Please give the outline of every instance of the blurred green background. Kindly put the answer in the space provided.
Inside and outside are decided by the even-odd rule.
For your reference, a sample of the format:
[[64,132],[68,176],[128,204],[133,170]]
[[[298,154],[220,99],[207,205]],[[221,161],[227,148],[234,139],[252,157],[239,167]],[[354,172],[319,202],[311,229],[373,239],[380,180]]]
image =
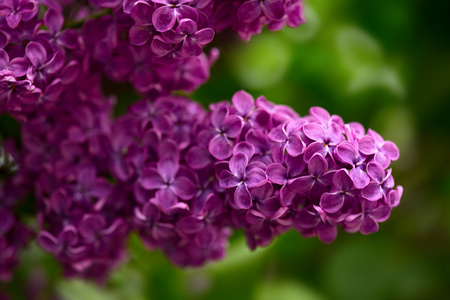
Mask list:
[[[246,89],[256,97],[263,94],[271,101],[289,105],[302,115],[307,114],[310,106],[322,106],[331,113],[341,115],[345,122],[357,121],[383,135],[385,139],[394,141],[400,149],[400,159],[392,164],[394,179],[405,188],[401,205],[394,209],[389,220],[381,224],[379,232],[368,236],[340,232],[334,244],[326,245],[315,239],[304,239],[294,230],[279,238],[269,247],[252,252],[247,249],[242,235],[238,233],[232,238],[228,257],[223,261],[198,269],[182,270],[174,267],[159,253],[146,251],[134,235],[130,240],[130,261],[117,270],[103,288],[78,280],[62,280],[60,268],[51,257],[34,244],[21,255],[23,262],[11,283],[0,285],[0,289],[8,289],[15,299],[113,300],[170,299],[253,299],[257,300],[370,299],[450,299],[450,269],[450,123],[447,116],[450,112],[450,48],[449,27],[444,24],[450,10],[450,1],[410,0],[340,0],[305,0],[305,15],[307,23],[296,29],[288,29],[278,32],[267,32],[252,38],[251,43],[230,44],[217,35],[221,57],[212,70],[211,80],[191,96],[205,104],[231,98],[238,89]],[[32,296],[24,293],[31,288],[36,287]]]

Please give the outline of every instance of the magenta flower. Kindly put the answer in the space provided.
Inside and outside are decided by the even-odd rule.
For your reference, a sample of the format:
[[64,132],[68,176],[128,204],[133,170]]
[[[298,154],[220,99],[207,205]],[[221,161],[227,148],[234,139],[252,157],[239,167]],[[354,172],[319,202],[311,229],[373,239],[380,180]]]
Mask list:
[[162,33],[163,38],[168,42],[174,44],[182,43],[181,47],[180,52],[183,56],[197,56],[201,54],[203,50],[201,47],[211,42],[214,36],[214,31],[210,28],[204,28],[200,30],[197,30],[197,24],[193,20],[189,19],[181,19],[177,28],[175,31],[173,30],[166,31]]
[[251,188],[263,185],[267,180],[267,174],[258,166],[253,167],[252,164],[248,165],[248,157],[243,153],[241,152],[236,154],[230,159],[229,166],[230,171],[224,170],[221,172],[219,181],[221,188],[228,189],[236,187],[233,200],[234,204],[238,209],[249,209],[252,204],[252,198],[248,188]]
[[394,161],[398,159],[399,155],[399,151],[397,147],[394,143],[390,141],[386,141],[377,133],[369,128],[368,135],[361,138],[358,142],[360,152],[366,155],[375,155],[374,157],[375,161],[379,163],[383,168],[387,168],[392,160]]
[[37,12],[37,5],[35,1],[29,0],[5,0],[0,6],[0,16],[5,16],[8,26],[13,29],[17,27],[21,20],[25,21],[29,20],[35,16]]
[[183,19],[187,18],[197,22],[199,17],[197,12],[194,8],[189,6],[187,3],[191,2],[191,0],[153,0],[153,2],[158,4],[162,4],[162,6],[156,9],[152,17],[152,22],[155,27],[157,31],[162,32],[168,31],[174,27],[177,20],[179,22]]
[[391,190],[394,186],[394,181],[391,175],[391,168],[386,172],[380,164],[376,162],[369,162],[367,166],[367,172],[372,180],[372,182],[362,189],[361,194],[364,198],[370,201],[376,201],[382,198],[382,197],[386,197],[385,192]]
[[274,20],[280,20],[285,13],[285,8],[284,4],[282,0],[251,0],[245,2],[241,4],[237,12],[237,16],[240,21],[245,22],[251,22],[258,18],[262,13],[269,19]]
[[172,158],[165,158],[157,162],[157,168],[151,167],[144,170],[141,179],[141,185],[148,190],[156,190],[155,199],[155,204],[157,205],[166,211],[176,207],[182,207],[178,203],[178,198],[185,200],[189,200],[194,196],[196,192],[194,184],[186,177],[177,177],[176,175],[180,167],[178,162]]
[[333,187],[331,191],[323,194],[320,199],[320,206],[325,212],[330,213],[334,213],[340,210],[343,206],[345,202],[351,202],[355,200],[359,190],[355,188],[347,170],[341,169],[334,174],[332,179],[333,183]]

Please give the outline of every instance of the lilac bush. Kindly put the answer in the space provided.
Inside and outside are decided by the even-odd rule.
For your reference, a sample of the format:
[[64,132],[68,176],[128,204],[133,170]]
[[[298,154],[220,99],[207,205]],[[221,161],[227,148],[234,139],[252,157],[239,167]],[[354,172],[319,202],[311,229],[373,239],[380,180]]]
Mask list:
[[[19,164],[17,172],[7,175],[0,186],[0,279],[7,280],[17,263],[17,253],[31,236],[31,231],[21,223],[15,204],[32,192],[38,225],[36,237],[40,245],[60,262],[66,276],[79,276],[103,282],[111,270],[127,258],[126,243],[130,232],[137,232],[147,249],[163,251],[172,262],[179,266],[199,266],[224,257],[233,230],[243,230],[250,248],[269,245],[275,237],[293,228],[306,237],[318,236],[325,243],[335,240],[338,225],[348,232],[374,233],[399,203],[403,187],[395,186],[389,165],[399,157],[396,145],[358,123],[345,124],[341,118],[318,107],[311,108],[309,116],[301,116],[287,106],[273,104],[262,96],[256,99],[244,91],[237,92],[230,100],[210,105],[208,110],[187,97],[176,96],[176,91],[192,92],[208,79],[210,68],[218,58],[218,49],[210,48],[215,36],[228,28],[247,40],[267,26],[269,30],[279,30],[285,26],[297,27],[303,22],[301,0],[224,1],[208,0],[95,0],[84,1],[58,0],[8,0],[0,4],[0,113],[8,113],[20,123],[22,148],[8,151]],[[129,83],[141,99],[129,106],[127,113],[116,118],[112,115],[118,99],[104,94],[102,81],[108,84]]]

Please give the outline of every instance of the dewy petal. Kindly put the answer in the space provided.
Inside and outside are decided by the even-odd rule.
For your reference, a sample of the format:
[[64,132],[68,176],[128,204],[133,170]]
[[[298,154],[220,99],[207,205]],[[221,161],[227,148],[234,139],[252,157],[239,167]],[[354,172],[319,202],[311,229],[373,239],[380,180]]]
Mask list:
[[234,106],[238,111],[241,116],[247,116],[253,109],[255,104],[253,98],[250,94],[243,90],[240,90],[234,94],[232,98],[232,102]]
[[152,22],[156,30],[160,32],[164,32],[169,30],[173,28],[177,19],[175,8],[173,8],[168,6],[164,6],[157,9],[156,10],[153,14],[152,18]]
[[251,207],[252,201],[250,193],[247,188],[244,184],[240,184],[236,189],[234,195],[234,201],[237,207],[241,209],[248,209]]
[[170,189],[180,198],[184,200],[188,200],[192,198],[196,193],[197,191],[194,185],[188,178],[183,177],[179,177],[174,180],[174,182],[170,185]]
[[238,20],[244,22],[250,22],[256,19],[260,16],[262,11],[260,1],[258,0],[250,0],[252,1],[243,2],[238,9],[237,14]]
[[145,189],[150,190],[159,189],[164,186],[164,182],[157,170],[154,168],[146,168],[142,173],[141,180],[141,184]]
[[344,203],[344,194],[343,194],[339,192],[337,193],[324,193],[321,197],[320,202],[320,206],[325,212],[330,213],[334,213],[340,210],[342,207]]
[[229,171],[227,170],[223,170],[220,175],[220,179],[219,181],[220,187],[224,189],[228,189],[234,187],[236,187],[241,181],[241,179],[236,177],[236,176]]
[[248,156],[241,152],[236,154],[231,158],[229,163],[229,167],[232,173],[238,178],[243,178],[245,173],[245,170],[247,166],[248,162]]
[[35,67],[40,67],[44,65],[47,59],[47,53],[44,47],[40,43],[34,42],[30,42],[26,47],[26,52],[27,56],[31,62]]
[[280,185],[284,185],[287,181],[287,171],[285,167],[280,164],[276,163],[273,163],[267,167],[266,173],[271,183],[272,182]]
[[245,179],[245,183],[247,187],[256,187],[261,185],[267,182],[267,176],[265,172],[261,169],[257,168],[254,168],[247,173]]
[[229,140],[225,137],[221,135],[216,135],[209,143],[208,150],[215,158],[219,160],[223,160],[230,157],[232,154],[233,148]]
[[308,172],[312,175],[318,177],[322,176],[328,169],[328,164],[325,158],[321,155],[317,153],[313,155],[309,161],[308,166]]
[[371,182],[373,183],[369,183],[366,187],[363,188],[361,192],[361,196],[370,201],[375,201],[380,200],[383,194],[381,187],[379,184],[380,183]]

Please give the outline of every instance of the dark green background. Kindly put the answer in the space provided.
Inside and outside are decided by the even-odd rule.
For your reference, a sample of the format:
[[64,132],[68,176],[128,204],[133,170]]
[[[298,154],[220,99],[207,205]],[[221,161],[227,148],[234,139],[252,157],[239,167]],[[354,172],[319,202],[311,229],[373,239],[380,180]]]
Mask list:
[[[307,23],[298,28],[272,33],[267,31],[252,38],[251,43],[229,43],[229,38],[218,35],[215,40],[222,53],[220,60],[212,70],[211,80],[191,97],[205,104],[231,98],[238,89],[246,89],[256,97],[263,94],[273,102],[290,105],[302,115],[307,114],[309,107],[317,105],[343,117],[345,122],[358,121],[396,143],[400,149],[400,159],[392,164],[394,178],[405,190],[400,206],[394,209],[389,220],[381,224],[379,232],[368,236],[340,232],[334,244],[326,245],[315,239],[303,239],[294,230],[279,238],[270,246],[252,253],[246,247],[242,235],[238,233],[232,238],[228,258],[201,269],[183,270],[174,267],[160,254],[146,252],[136,237],[130,239],[130,261],[115,272],[105,286],[100,288],[90,283],[61,279],[59,267],[51,257],[34,245],[22,254],[23,263],[11,283],[0,285],[0,289],[10,290],[17,299],[24,298],[23,288],[43,281],[36,299],[47,299],[56,294],[67,300],[146,299],[306,299],[449,299],[450,273],[450,124],[448,115],[450,111],[450,52],[449,25],[444,23],[450,10],[450,1],[380,0],[305,0]],[[4,116],[1,125],[5,126]]]

